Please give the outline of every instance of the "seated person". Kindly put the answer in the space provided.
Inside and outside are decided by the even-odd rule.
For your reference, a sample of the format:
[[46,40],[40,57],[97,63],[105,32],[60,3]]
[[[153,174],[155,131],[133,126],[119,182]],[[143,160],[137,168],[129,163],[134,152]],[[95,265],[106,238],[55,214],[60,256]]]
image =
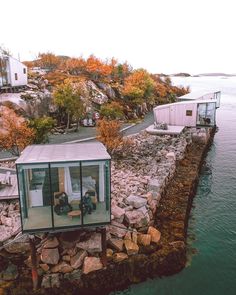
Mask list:
[[58,215],[66,214],[71,211],[72,211],[72,208],[68,201],[68,195],[64,192],[60,192],[62,193],[58,193],[55,197],[55,199],[57,203],[54,207],[54,212]]
[[89,193],[88,194],[88,190],[83,197],[83,206],[82,210],[84,214],[89,213],[87,214],[91,214],[93,209],[93,205],[91,197]]

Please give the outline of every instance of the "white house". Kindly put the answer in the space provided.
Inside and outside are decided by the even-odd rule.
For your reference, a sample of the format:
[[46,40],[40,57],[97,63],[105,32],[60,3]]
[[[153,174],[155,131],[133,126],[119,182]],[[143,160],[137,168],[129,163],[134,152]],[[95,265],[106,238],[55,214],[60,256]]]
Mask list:
[[181,133],[185,127],[212,127],[216,125],[216,110],[217,100],[208,99],[210,100],[202,100],[184,101],[170,104],[162,105],[158,106],[153,109],[154,113],[154,124],[150,126],[146,129],[147,132],[153,134],[167,134],[176,135]]
[[22,63],[18,60],[10,56],[7,56],[4,55],[0,56],[0,89],[2,88],[11,87],[15,87],[27,85],[27,67]]
[[221,92],[218,90],[214,90],[216,91],[199,91],[191,92],[182,96],[178,97],[177,100],[180,101],[186,101],[203,100],[217,100],[216,108],[219,108],[220,106],[220,102]]
[[158,106],[153,109],[154,113],[154,120],[156,124],[165,122],[167,125],[176,126],[194,127],[201,126],[215,126],[215,117],[217,100],[196,100],[194,101],[186,101],[169,104],[163,105]]

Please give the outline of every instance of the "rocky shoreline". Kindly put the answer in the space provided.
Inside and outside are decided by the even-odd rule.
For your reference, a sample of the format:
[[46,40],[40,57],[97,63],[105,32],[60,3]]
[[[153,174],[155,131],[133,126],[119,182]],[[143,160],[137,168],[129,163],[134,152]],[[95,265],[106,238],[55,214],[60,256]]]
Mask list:
[[[101,252],[101,236],[99,232],[81,231],[70,233],[60,233],[53,235],[39,235],[37,239],[38,271],[40,275],[42,288],[39,294],[54,294],[60,288],[60,294],[71,294],[79,290],[84,294],[92,294],[97,291],[101,294],[106,294],[115,289],[121,289],[130,284],[142,281],[149,277],[174,274],[184,268],[186,261],[186,237],[189,214],[197,185],[202,161],[214,135],[214,129],[209,132],[202,130],[187,129],[181,136],[177,137],[148,135],[144,132],[131,138],[132,145],[120,154],[119,158],[112,161],[112,223],[107,228],[107,267],[103,266],[100,258]],[[13,280],[16,292],[22,288],[22,284],[26,283],[25,289],[30,288],[32,291],[32,283],[24,279],[30,275],[30,259],[23,259],[22,252],[26,253],[27,258],[29,247],[26,239],[15,244],[1,252],[0,259],[2,260],[0,272],[0,282],[7,282]],[[15,277],[10,278],[6,275],[14,268]],[[11,264],[5,261],[12,254]],[[9,218],[4,212],[3,221]],[[25,260],[22,268],[20,261]],[[24,270],[19,272],[19,268]]]

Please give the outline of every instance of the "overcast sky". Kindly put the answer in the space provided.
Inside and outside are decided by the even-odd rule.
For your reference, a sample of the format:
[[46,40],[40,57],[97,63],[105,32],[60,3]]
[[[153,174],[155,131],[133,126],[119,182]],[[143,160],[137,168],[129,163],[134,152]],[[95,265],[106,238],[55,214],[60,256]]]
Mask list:
[[188,72],[192,74],[207,72],[217,72],[236,73],[236,33],[235,0],[89,0],[1,0],[1,17],[0,44],[10,49],[15,57],[20,56],[21,60],[33,60],[39,52],[45,52],[49,51],[60,55],[77,56],[81,55],[85,57],[94,54],[102,59],[114,57],[122,62],[127,61],[135,68],[145,68],[154,73],[165,73]]

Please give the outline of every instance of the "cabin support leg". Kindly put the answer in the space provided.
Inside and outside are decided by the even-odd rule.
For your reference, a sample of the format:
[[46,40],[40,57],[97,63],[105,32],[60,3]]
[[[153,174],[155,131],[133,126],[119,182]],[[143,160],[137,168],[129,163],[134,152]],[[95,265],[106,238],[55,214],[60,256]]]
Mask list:
[[101,229],[101,237],[102,247],[102,251],[101,260],[104,267],[108,266],[107,265],[107,257],[106,253],[107,249],[106,236],[106,228],[104,227],[102,228]]
[[33,235],[29,235],[29,239],[31,252],[31,256],[32,270],[32,278],[33,286],[33,290],[37,290],[38,284],[38,280],[37,263],[37,258],[36,253],[35,240]]

